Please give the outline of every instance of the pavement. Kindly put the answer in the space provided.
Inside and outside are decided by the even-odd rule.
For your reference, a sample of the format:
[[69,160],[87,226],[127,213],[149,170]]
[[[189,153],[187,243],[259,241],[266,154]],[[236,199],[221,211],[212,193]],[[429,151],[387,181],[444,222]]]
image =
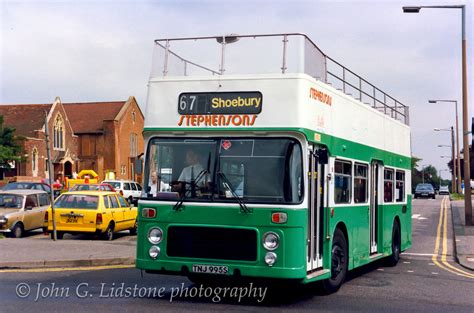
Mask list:
[[[455,253],[456,261],[462,266],[466,268],[474,271],[474,226],[465,226],[464,200],[458,200],[454,201],[451,201],[452,216],[454,233]],[[474,207],[474,200],[473,205]]]
[[74,235],[65,234],[63,240],[52,241],[49,236],[45,236],[40,232],[30,232],[26,237],[17,239],[13,238],[6,238],[0,239],[0,269],[15,269],[38,268],[100,266],[123,265],[132,265],[135,263],[136,243],[136,236],[131,236],[126,232],[116,234],[116,238],[112,241],[104,241],[93,237],[82,235]]

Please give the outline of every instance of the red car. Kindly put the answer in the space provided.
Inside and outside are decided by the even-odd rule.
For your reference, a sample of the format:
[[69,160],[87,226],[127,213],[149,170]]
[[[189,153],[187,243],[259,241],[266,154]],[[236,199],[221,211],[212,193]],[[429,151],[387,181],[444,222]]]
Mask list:
[[110,191],[115,192],[115,190],[110,184],[106,183],[102,183],[100,184],[77,184],[72,187],[69,191],[84,191],[91,190]]

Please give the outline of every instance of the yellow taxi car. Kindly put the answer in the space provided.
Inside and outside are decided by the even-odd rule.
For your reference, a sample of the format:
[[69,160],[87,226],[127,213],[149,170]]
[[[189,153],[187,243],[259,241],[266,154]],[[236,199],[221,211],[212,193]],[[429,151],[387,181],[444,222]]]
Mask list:
[[[129,230],[132,235],[136,234],[137,226],[137,207],[131,207],[127,201],[120,195],[114,192],[100,191],[79,191],[63,193],[54,203],[55,211],[57,238],[62,239],[64,233],[95,233],[102,236],[106,240],[112,240],[116,231]],[[44,220],[46,231],[52,235],[53,229],[51,207],[49,207],[44,216]]]

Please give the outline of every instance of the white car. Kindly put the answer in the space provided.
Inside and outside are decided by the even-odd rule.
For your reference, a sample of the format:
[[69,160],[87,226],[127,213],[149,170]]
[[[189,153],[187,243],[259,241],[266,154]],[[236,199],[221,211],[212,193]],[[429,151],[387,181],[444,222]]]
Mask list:
[[136,205],[138,203],[138,199],[141,195],[142,187],[139,183],[129,180],[105,180],[101,182],[103,183],[107,183],[113,186],[117,193],[121,194],[124,198],[126,198],[132,205],[132,203]]

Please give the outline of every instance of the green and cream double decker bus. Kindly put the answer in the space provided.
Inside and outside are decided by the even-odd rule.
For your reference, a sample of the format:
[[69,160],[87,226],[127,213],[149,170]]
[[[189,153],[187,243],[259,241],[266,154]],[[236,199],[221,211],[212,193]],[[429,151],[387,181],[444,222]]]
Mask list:
[[193,281],[219,279],[223,276],[292,280],[306,283],[321,280],[328,292],[336,291],[344,281],[347,271],[382,258],[395,265],[403,251],[411,246],[410,129],[408,125],[408,107],[324,54],[308,37],[302,34],[255,35],[164,39],[156,40],[152,74],[149,81],[144,133],[146,145],[144,175],[144,191],[139,202],[139,222],[136,267],[150,273],[186,275]]

